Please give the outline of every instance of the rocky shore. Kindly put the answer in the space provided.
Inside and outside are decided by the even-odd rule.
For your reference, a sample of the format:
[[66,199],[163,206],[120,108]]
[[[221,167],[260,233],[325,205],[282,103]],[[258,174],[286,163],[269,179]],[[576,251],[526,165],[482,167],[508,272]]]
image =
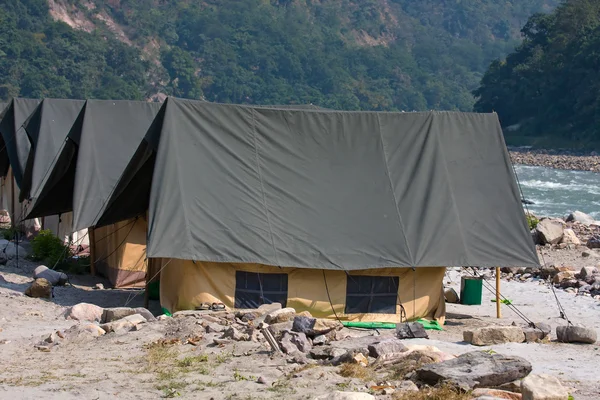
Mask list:
[[509,152],[513,163],[518,164],[534,166],[539,166],[557,169],[587,171],[600,172],[600,155],[594,152],[588,153],[582,153],[560,150],[552,150],[534,149],[522,147],[509,148]]

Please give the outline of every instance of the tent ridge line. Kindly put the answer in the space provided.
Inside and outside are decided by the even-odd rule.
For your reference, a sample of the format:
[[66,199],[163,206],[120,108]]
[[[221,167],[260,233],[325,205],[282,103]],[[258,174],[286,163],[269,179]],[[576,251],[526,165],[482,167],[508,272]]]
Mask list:
[[382,148],[385,167],[386,169],[386,173],[390,187],[392,196],[394,200],[394,204],[405,244],[410,260],[410,267],[414,267],[415,261],[406,236],[403,220],[399,210],[398,204],[398,200],[396,197],[392,181],[388,162],[388,158],[382,133],[381,126],[380,115],[376,113],[376,119],[378,128],[378,132]]
[[252,119],[252,127],[251,131],[253,142],[255,154],[256,164],[256,172],[258,176],[261,188],[261,192],[262,200],[269,229],[269,233],[274,254],[276,260],[278,265],[280,265],[279,259],[277,251],[274,240],[274,236],[271,221],[267,204],[266,195],[260,164],[260,156],[258,150],[258,144],[256,134],[256,118],[255,116],[256,110],[252,108],[250,112]]

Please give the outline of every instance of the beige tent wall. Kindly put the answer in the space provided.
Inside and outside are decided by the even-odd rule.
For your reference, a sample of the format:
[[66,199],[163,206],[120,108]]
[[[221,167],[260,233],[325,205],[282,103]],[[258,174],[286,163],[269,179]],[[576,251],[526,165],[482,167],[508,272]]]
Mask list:
[[19,203],[19,189],[14,179],[12,169],[10,167],[6,177],[1,178],[0,189],[0,208],[8,213],[12,226],[19,225],[26,234],[27,236],[31,236],[38,232],[41,228],[41,221],[37,218],[29,220],[23,220],[27,213],[27,202]]
[[76,245],[89,246],[90,242],[87,228],[76,232],[72,232],[72,220],[73,214],[70,212],[60,215],[48,216],[43,218],[43,229],[50,230],[55,235],[63,240],[66,244],[70,243]]
[[[408,319],[428,318],[437,320],[443,323],[445,316],[445,302],[443,292],[443,279],[446,269],[442,267],[418,268],[414,271],[409,268],[394,268],[353,271],[350,275],[399,276],[398,300],[396,314],[345,314],[346,292],[346,271],[325,271],[325,279],[321,270],[273,267],[255,264],[237,264],[200,262],[172,259],[168,264],[164,262],[160,263],[164,267],[160,274],[160,292],[161,306],[172,312],[188,309],[193,309],[204,302],[221,302],[231,309],[234,305],[235,285],[235,272],[239,270],[248,272],[279,273],[288,273],[288,299],[287,306],[295,308],[299,312],[307,310],[315,317],[334,318],[336,313],[340,319],[355,321],[390,322],[400,323],[401,303],[404,308]],[[327,287],[331,298],[329,303]]]
[[107,277],[116,288],[124,288],[145,287],[147,265],[146,264],[146,238],[147,222],[143,217],[120,222],[115,224],[95,229],[94,234],[95,243],[94,248],[95,264],[98,272]]

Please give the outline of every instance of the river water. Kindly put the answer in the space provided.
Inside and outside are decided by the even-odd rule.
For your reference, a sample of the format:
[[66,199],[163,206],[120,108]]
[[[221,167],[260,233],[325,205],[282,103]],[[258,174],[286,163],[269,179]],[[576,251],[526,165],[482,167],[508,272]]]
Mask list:
[[600,174],[586,171],[578,171],[560,170],[534,166],[515,165],[515,167],[525,198],[534,202],[535,204],[526,206],[533,213],[540,216],[563,217],[576,210],[589,214],[600,221]]

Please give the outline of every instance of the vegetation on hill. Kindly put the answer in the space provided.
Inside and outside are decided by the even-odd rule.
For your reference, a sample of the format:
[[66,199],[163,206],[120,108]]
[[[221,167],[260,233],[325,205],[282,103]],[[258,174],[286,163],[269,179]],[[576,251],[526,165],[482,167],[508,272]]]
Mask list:
[[185,0],[53,0],[54,7],[61,7],[60,18],[83,18],[90,33],[76,30],[50,17],[47,0],[13,0],[0,2],[0,91],[1,98],[13,96],[148,98],[157,93],[223,102],[266,104],[311,103],[330,108],[378,110],[473,109],[473,93],[490,62],[507,54],[519,41],[519,29],[531,13],[550,10],[559,0],[466,0],[451,2],[440,0],[243,0],[208,0],[201,2]]
[[475,111],[497,111],[504,127],[510,127],[508,135],[529,136],[531,142],[542,139],[546,145],[559,142],[570,143],[569,148],[600,144],[600,0],[568,0],[552,13],[535,15],[530,18],[523,28],[524,42],[505,59],[493,62],[481,82],[481,87],[474,92],[478,98]]

